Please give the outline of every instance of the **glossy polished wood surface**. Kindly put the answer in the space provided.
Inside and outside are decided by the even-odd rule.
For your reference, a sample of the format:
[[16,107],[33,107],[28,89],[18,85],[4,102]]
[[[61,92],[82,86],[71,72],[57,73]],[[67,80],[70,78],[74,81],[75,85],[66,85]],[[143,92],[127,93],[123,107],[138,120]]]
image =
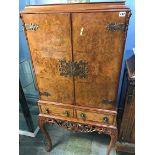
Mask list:
[[[108,109],[112,109],[116,102],[117,92],[119,79],[119,75],[121,66],[121,62],[123,54],[123,49],[125,33],[124,31],[120,31],[112,32],[107,30],[107,25],[115,21],[117,23],[125,23],[125,18],[119,18],[119,12],[106,12],[102,13],[76,13],[72,14],[73,20],[73,37],[74,57],[74,61],[81,60],[86,60],[88,63],[88,79],[83,79],[75,78],[75,83],[76,105],[83,105],[93,107],[103,108]],[[112,100],[114,104],[104,104],[102,101],[103,99]]]
[[71,77],[66,78],[61,76],[60,77],[59,68],[59,60],[64,59],[68,60],[66,61],[72,60],[71,46],[70,37],[71,33],[70,26],[70,18],[69,14],[24,14],[22,17],[24,23],[34,23],[38,24],[39,28],[35,31],[33,31],[27,30],[26,33],[28,41],[31,54],[31,56],[36,77],[38,88],[42,95],[43,92],[47,92],[51,95],[49,97],[41,95],[39,99],[46,100],[64,103],[72,104],[74,99],[73,98],[73,78]]

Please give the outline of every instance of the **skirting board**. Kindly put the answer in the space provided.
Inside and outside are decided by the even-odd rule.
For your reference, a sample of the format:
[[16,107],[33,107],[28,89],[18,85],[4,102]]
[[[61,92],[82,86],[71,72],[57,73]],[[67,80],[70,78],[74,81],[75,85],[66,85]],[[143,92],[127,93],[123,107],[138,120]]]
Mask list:
[[31,137],[35,137],[37,134],[40,128],[38,126],[35,131],[34,132],[34,133],[28,131],[20,130],[19,129],[19,134],[22,135],[28,136]]

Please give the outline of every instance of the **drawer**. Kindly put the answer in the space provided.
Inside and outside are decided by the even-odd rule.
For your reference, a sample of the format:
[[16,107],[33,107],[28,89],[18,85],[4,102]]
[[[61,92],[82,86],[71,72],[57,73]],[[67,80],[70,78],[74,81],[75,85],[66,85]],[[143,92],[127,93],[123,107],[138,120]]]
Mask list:
[[41,113],[49,115],[52,115],[66,117],[73,117],[73,109],[62,106],[53,105],[49,104],[51,105],[45,105],[39,104],[40,106]]
[[111,125],[115,125],[115,115],[113,115],[109,113],[103,113],[91,112],[79,110],[75,111],[77,112],[77,118],[80,119],[84,120],[85,122],[85,120],[90,121],[101,123]]

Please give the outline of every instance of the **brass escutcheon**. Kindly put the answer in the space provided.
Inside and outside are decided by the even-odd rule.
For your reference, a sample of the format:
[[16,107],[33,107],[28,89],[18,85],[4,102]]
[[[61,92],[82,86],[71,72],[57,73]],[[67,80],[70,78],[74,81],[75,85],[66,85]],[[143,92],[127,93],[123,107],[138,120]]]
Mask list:
[[86,60],[80,60],[78,63],[77,61],[73,62],[74,61],[59,60],[59,68],[60,76],[71,77],[75,76],[80,78],[81,79],[87,78],[88,68],[88,62],[84,61]]

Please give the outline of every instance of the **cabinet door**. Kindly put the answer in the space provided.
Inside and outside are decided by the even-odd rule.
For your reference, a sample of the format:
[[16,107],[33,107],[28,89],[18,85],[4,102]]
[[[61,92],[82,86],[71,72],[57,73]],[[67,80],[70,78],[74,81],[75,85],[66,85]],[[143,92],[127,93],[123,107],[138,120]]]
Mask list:
[[83,60],[87,62],[88,68],[87,78],[80,79],[79,76],[75,77],[75,91],[76,103],[77,105],[95,107],[100,108],[113,109],[116,102],[117,93],[119,78],[120,71],[122,60],[124,44],[125,32],[120,30],[116,31],[111,31],[107,29],[108,24],[113,23],[125,23],[125,17],[119,17],[119,12],[97,12],[95,13],[76,13],[72,14],[73,28],[73,41],[74,61],[78,61]]
[[31,55],[37,83],[40,94],[40,100],[49,100],[55,102],[73,104],[73,78],[69,77],[65,78],[64,76],[60,76],[59,67],[59,60],[64,60],[68,61],[72,60],[71,43],[70,34],[71,36],[70,25],[70,18],[69,14],[51,14],[22,14],[23,23],[25,24],[25,30],[28,41],[30,51]]

